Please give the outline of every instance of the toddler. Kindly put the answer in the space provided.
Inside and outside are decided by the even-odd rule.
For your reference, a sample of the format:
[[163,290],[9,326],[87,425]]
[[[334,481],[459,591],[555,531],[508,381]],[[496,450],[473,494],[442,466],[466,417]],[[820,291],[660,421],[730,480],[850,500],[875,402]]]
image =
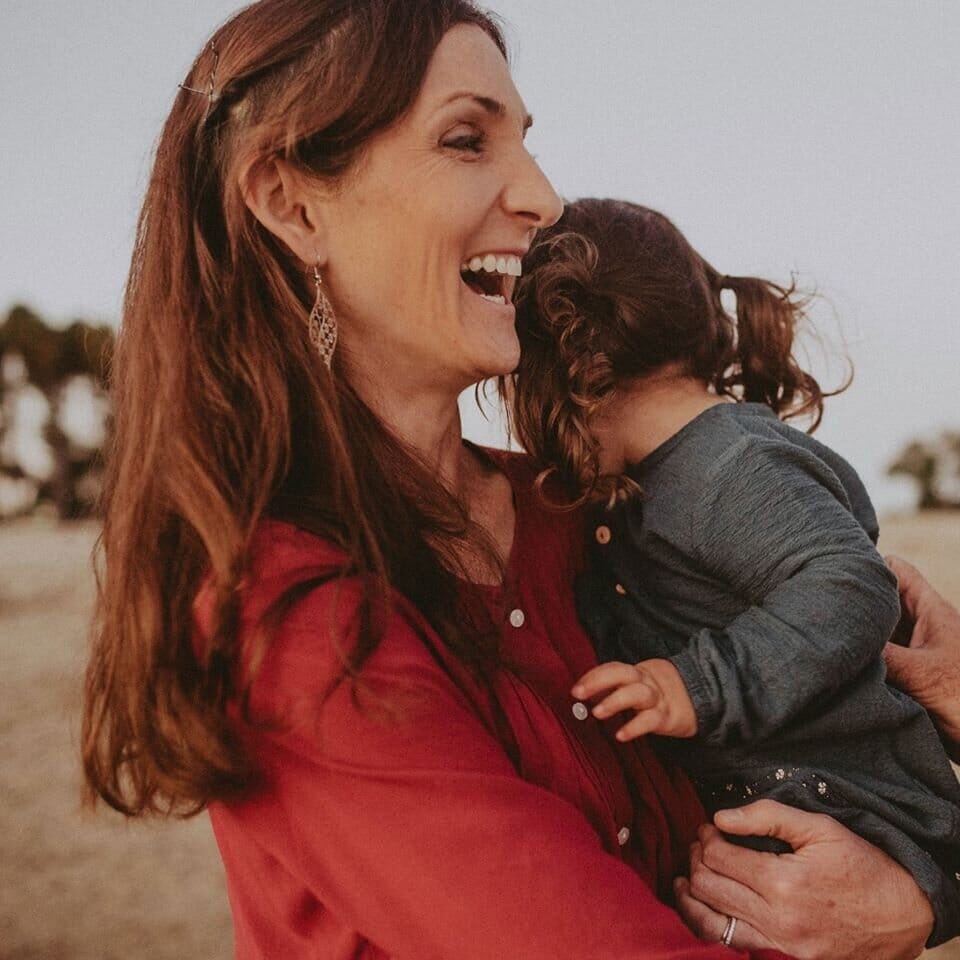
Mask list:
[[[832,816],[887,852],[909,870],[930,899],[937,919],[931,945],[960,934],[960,788],[928,715],[914,700],[886,683],[881,651],[900,618],[896,581],[876,550],[877,520],[863,483],[845,459],[783,420],[805,415],[818,425],[826,394],[794,357],[794,337],[806,303],[794,291],[756,278],[722,276],[697,253],[669,220],[652,210],[616,200],[582,200],[568,206],[560,222],[537,239],[516,297],[523,359],[509,388],[513,431],[542,468],[539,483],[554,475],[569,507],[591,503],[587,566],[576,587],[580,615],[594,640],[602,664],[577,681],[572,696],[595,702],[593,714],[602,719],[629,712],[617,739],[656,734],[693,777],[710,811],[765,797]],[[781,841],[752,838],[758,849],[789,850]],[[736,299],[735,317],[721,303],[724,289]]]

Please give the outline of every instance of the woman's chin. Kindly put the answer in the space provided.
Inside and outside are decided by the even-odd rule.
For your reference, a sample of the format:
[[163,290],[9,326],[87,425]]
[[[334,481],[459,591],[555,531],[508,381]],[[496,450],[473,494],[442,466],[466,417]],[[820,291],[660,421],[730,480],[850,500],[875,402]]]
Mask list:
[[486,300],[464,286],[464,299],[461,304],[461,326],[464,347],[469,344],[468,348],[472,361],[470,365],[480,380],[510,374],[519,365],[520,345],[516,330],[516,308],[510,303],[499,303]]
[[516,369],[520,360],[520,344],[513,327],[508,331],[499,332],[485,342],[482,352],[478,352],[476,368],[479,380],[508,375]]

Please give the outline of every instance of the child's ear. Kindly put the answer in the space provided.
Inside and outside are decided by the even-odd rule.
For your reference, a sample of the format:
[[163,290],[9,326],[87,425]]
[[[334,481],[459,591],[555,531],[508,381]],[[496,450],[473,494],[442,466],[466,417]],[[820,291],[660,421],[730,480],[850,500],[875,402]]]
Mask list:
[[263,161],[256,161],[243,168],[239,177],[241,193],[246,204],[257,220],[286,246],[307,266],[323,266],[327,259],[327,234],[324,223],[324,200],[321,190],[282,158],[270,158]]

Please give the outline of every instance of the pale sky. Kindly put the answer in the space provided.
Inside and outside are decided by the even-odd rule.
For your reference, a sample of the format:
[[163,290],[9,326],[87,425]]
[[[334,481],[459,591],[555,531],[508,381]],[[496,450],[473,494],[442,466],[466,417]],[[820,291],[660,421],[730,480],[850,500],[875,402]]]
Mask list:
[[[491,5],[506,19],[518,88],[537,120],[529,142],[558,190],[565,196],[604,195],[636,200],[660,209],[678,223],[697,248],[722,272],[788,280],[792,271],[826,296],[815,317],[833,342],[843,338],[856,367],[856,383],[845,396],[829,402],[820,437],[846,455],[860,471],[882,509],[907,503],[907,488],[884,478],[884,467],[906,440],[960,426],[960,297],[960,57],[960,4],[954,0],[535,0],[502,0]],[[113,0],[0,0],[0,30],[5,41],[0,73],[0,251],[0,312],[22,300],[59,323],[77,316],[116,323],[138,207],[150,165],[151,149],[180,80],[211,30],[238,6],[230,0],[165,0],[164,4]],[[471,436],[490,439],[491,431],[470,411],[465,426]]]

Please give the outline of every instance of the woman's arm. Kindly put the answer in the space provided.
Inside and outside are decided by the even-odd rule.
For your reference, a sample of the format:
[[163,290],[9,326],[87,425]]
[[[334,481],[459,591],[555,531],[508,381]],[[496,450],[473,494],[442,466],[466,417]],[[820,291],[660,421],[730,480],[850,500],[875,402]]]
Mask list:
[[888,557],[887,563],[898,579],[903,615],[893,642],[887,645],[884,652],[890,679],[926,708],[939,728],[948,752],[954,761],[960,763],[960,612],[940,595],[911,564],[897,557]]
[[718,940],[729,915],[739,918],[734,946],[741,949],[772,945],[802,960],[911,960],[922,952],[933,928],[934,917],[930,904],[909,873],[887,855],[826,816],[808,813],[766,799],[749,806],[717,813],[716,822],[727,833],[781,837],[796,851],[779,856],[729,844],[715,827],[705,825],[691,853],[691,879],[677,882],[678,907],[690,926],[704,938]]
[[[331,618],[331,586],[311,593],[288,617],[257,677],[252,704],[256,714],[281,710],[295,722],[285,730],[254,728],[247,731],[268,781],[251,803],[233,809],[245,842],[262,847],[337,917],[391,956],[483,960],[495,957],[552,960],[556,958],[726,960],[735,956],[720,945],[698,942],[676,913],[657,900],[649,886],[618,857],[607,853],[581,811],[560,797],[521,778],[469,698],[428,649],[414,615],[395,615],[381,644],[363,668],[367,692],[356,698],[345,684],[320,708],[309,691],[319,691],[338,662],[324,626]],[[344,597],[335,618],[343,623]]]

